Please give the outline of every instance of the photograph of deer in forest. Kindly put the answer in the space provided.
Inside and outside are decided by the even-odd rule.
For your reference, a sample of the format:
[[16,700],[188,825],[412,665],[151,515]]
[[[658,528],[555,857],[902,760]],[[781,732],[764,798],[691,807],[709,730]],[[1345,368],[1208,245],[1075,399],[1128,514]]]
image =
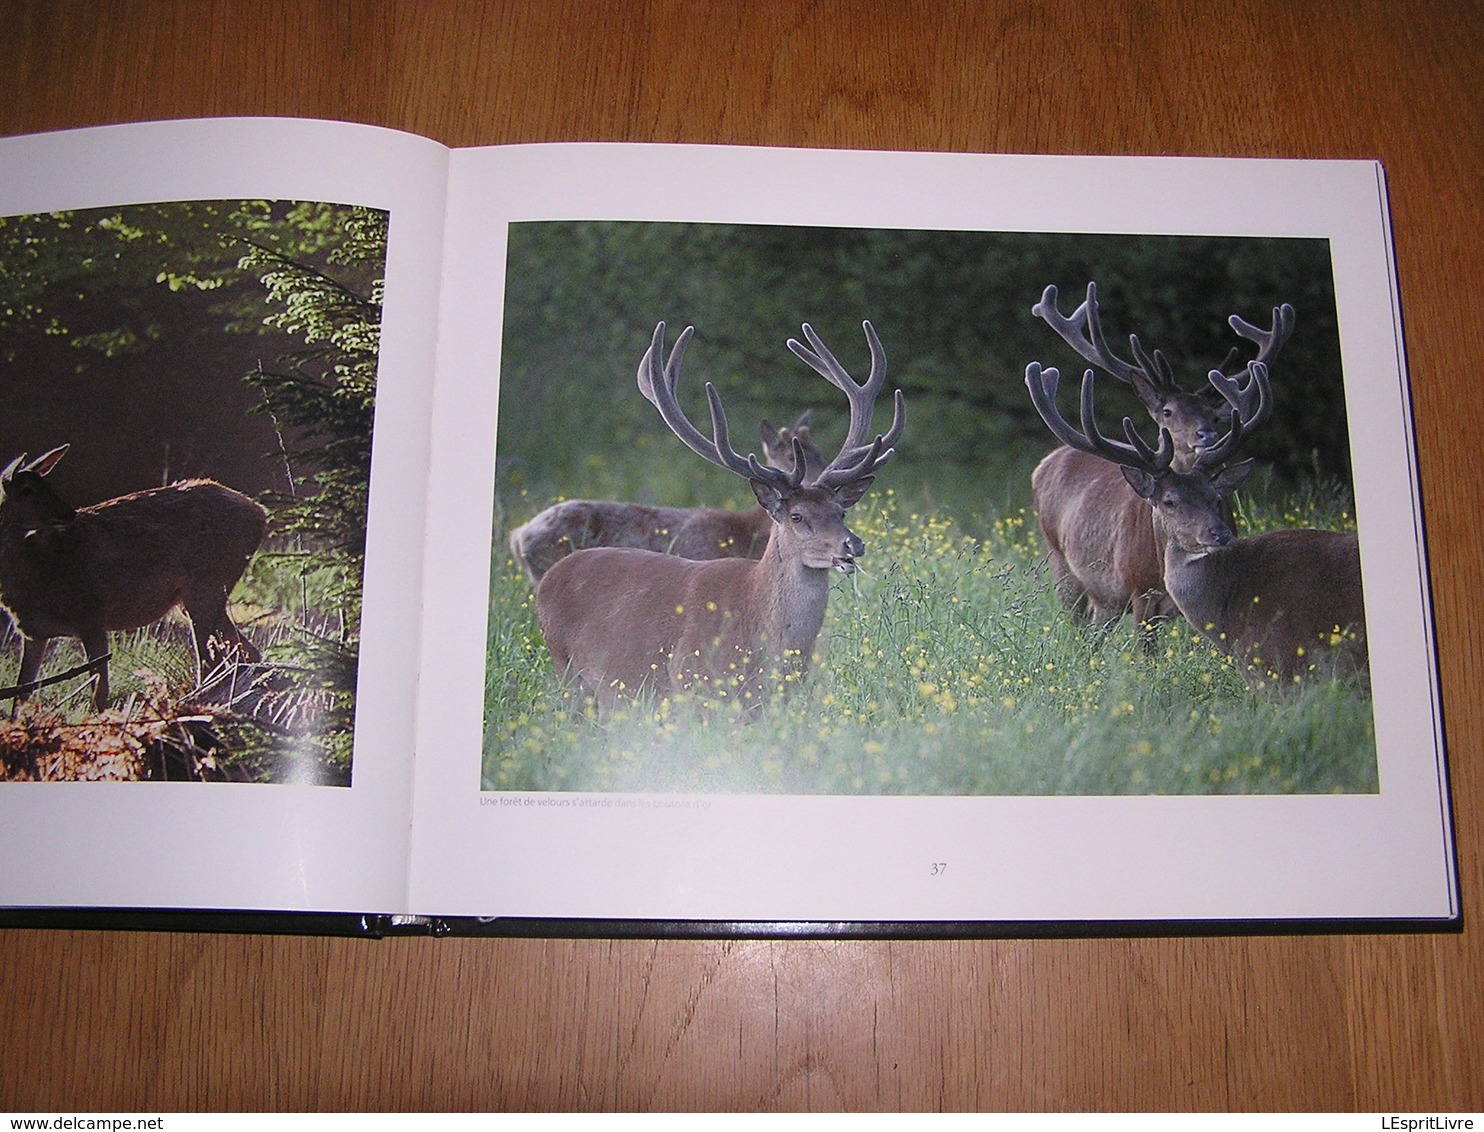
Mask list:
[[243,200],[170,202],[0,218],[0,596],[7,636],[0,650],[0,694],[11,708],[0,724],[0,778],[7,780],[180,780],[349,785],[373,415],[388,217],[382,211],[316,202]]
[[511,225],[505,301],[482,779],[484,790],[913,795],[1370,793],[1379,789],[1330,246],[1322,239],[842,229],[634,222],[542,222]]

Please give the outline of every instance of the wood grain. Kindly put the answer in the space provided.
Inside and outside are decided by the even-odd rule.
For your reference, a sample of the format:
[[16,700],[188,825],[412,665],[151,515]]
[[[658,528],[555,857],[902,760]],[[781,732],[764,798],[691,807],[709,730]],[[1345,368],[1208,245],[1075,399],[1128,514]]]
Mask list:
[[[1484,937],[1474,924],[1461,934],[936,942],[385,940],[14,930],[0,940],[0,1107],[40,1110],[347,1109],[1134,1109],[1475,1110],[1484,1107]],[[1476,292],[1483,275],[1484,13],[1477,4],[1268,0],[1251,4],[798,2],[140,3],[0,3],[0,134],[163,117],[264,114],[335,117],[418,131],[455,145],[544,140],[630,140],[990,151],[1377,157],[1388,167],[1424,485],[1466,916],[1479,914],[1481,781],[1480,498],[1469,468],[1484,452],[1477,371],[1484,349]]]

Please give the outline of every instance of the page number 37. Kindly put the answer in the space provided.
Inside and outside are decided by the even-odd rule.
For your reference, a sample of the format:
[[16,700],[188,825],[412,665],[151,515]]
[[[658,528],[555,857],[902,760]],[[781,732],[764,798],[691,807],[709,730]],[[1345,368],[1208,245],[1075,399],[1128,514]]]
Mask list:
[[929,872],[931,876],[940,876],[947,872],[948,864],[946,861],[935,861],[930,863]]

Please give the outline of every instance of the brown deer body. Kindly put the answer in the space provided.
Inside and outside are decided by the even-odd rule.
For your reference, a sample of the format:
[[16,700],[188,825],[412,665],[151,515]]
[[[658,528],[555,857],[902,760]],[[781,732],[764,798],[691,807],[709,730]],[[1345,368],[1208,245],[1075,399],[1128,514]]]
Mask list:
[[[1032,475],[1033,498],[1061,602],[1079,622],[1108,624],[1129,611],[1151,645],[1150,627],[1179,613],[1163,586],[1163,561],[1153,535],[1147,504],[1134,495],[1114,464],[1066,445],[1045,456]],[[1152,420],[1172,437],[1174,468],[1188,471],[1204,448],[1217,441],[1226,405],[1181,389],[1161,351],[1146,354],[1136,335],[1129,336],[1134,362],[1124,360],[1110,350],[1100,324],[1095,283],[1089,283],[1086,300],[1068,317],[1058,313],[1056,288],[1049,285],[1032,310],[1087,360],[1132,387]],[[1286,304],[1274,310],[1272,329],[1263,332],[1235,315],[1228,321],[1237,333],[1260,346],[1257,361],[1268,366],[1294,328],[1294,309]],[[1235,350],[1221,366],[1224,371],[1235,358]]]
[[1061,603],[1080,624],[1107,625],[1129,612],[1138,626],[1151,626],[1175,613],[1164,590],[1162,564],[1153,536],[1147,504],[1131,492],[1125,479],[1103,461],[1066,446],[1047,454],[1032,473],[1033,499]]
[[871,375],[864,384],[854,382],[806,324],[803,330],[812,350],[790,339],[792,350],[845,392],[851,401],[851,429],[839,454],[807,485],[802,444],[795,438],[793,470],[773,468],[731,450],[720,400],[708,384],[714,434],[710,440],[693,427],[680,410],[673,391],[691,328],[679,335],[668,362],[663,362],[664,324],[660,322],[639,370],[639,386],[678,437],[697,454],[746,478],[770,521],[771,533],[761,558],[696,561],[629,547],[582,549],[560,560],[543,576],[537,591],[538,619],[556,670],[595,696],[601,706],[648,693],[663,698],[685,691],[754,706],[808,670],[828,599],[830,571],[852,572],[865,547],[844,523],[844,513],[870,487],[874,471],[889,459],[902,428],[903,401],[898,391],[892,428],[868,443],[872,407],[885,377],[885,356],[869,323],[864,324],[872,355]]
[[1113,464],[1152,514],[1151,526],[1161,554],[1165,588],[1184,618],[1219,650],[1235,659],[1253,690],[1296,684],[1312,677],[1356,672],[1365,680],[1368,672],[1358,541],[1352,533],[1291,528],[1238,539],[1227,520],[1226,500],[1251,472],[1252,461],[1220,466],[1236,449],[1247,421],[1262,419],[1270,393],[1265,365],[1253,363],[1247,385],[1214,371],[1208,377],[1234,407],[1229,432],[1203,452],[1187,472],[1172,466],[1174,445],[1166,431],[1156,451],[1139,438],[1130,419],[1123,422],[1128,443],[1111,440],[1097,430],[1093,406],[1093,373],[1087,370],[1082,384],[1082,432],[1067,424],[1054,405],[1059,372],[1032,362],[1025,377],[1037,409],[1059,440]]
[[[535,584],[558,560],[578,549],[594,547],[626,547],[648,550],[694,560],[734,557],[752,559],[761,558],[772,528],[772,520],[760,506],[741,511],[718,508],[677,508],[618,501],[576,499],[561,501],[546,508],[510,533],[508,543],[513,557]],[[816,475],[824,460],[810,438],[809,413],[805,413],[792,428],[773,428],[766,420],[762,424],[762,443],[767,463],[787,471],[793,468],[793,440],[797,435],[804,450],[806,465]]]
[[1237,539],[1223,519],[1223,503],[1252,470],[1250,460],[1213,474],[1129,469],[1124,475],[1151,509],[1156,539],[1162,546],[1166,590],[1188,622],[1222,652],[1235,658],[1253,689],[1297,683],[1313,677],[1368,672],[1358,539],[1354,533],[1290,528]]
[[807,492],[785,500],[792,513],[809,514],[807,538],[801,539],[793,532],[806,524],[769,522],[775,530],[759,560],[725,559],[698,561],[629,548],[591,549],[564,558],[543,579],[538,590],[538,616],[555,668],[597,693],[600,701],[648,690],[662,697],[684,689],[755,704],[778,690],[776,681],[789,681],[805,671],[827,606],[830,569],[850,572],[864,547],[843,523],[844,504],[830,491],[803,488]]
[[266,512],[257,502],[212,480],[191,480],[123,496],[74,510],[43,480],[68,448],[63,445],[28,463],[20,456],[0,474],[0,599],[22,636],[21,686],[37,680],[48,642],[55,637],[78,637],[90,661],[97,661],[94,704],[101,709],[108,703],[107,632],[150,625],[179,605],[191,621],[199,678],[226,662],[257,663],[260,653],[239,632],[227,613],[227,598],[265,534]]

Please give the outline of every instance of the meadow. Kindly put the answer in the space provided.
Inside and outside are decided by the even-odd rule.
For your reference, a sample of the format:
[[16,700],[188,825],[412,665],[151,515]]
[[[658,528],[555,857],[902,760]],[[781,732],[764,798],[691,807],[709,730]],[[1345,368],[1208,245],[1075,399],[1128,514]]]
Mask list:
[[[811,228],[726,224],[555,221],[512,224],[505,296],[482,785],[492,790],[747,792],[924,795],[1376,792],[1372,707],[1365,689],[1328,680],[1257,697],[1234,667],[1182,621],[1164,624],[1147,655],[1128,619],[1098,631],[1076,627],[1058,604],[1029,497],[1029,473],[1052,443],[1023,380],[1031,359],[1078,375],[1085,363],[1033,308],[1049,282],[1061,287],[1064,314],[1096,280],[1106,333],[1119,350],[1132,332],[1165,353],[1185,390],[1206,388],[1205,376],[1234,344],[1232,313],[1266,327],[1279,302],[1295,306],[1299,323],[1274,373],[1275,412],[1243,445],[1263,471],[1245,484],[1236,505],[1244,531],[1300,526],[1353,530],[1348,442],[1330,252],[1326,240],[1114,234]],[[735,478],[685,453],[634,389],[634,371],[658,319],[698,328],[679,396],[699,406],[703,382],[714,382],[744,446],[758,417],[788,419],[810,407],[817,438],[843,435],[843,404],[783,347],[806,319],[858,379],[869,365],[859,329],[867,312],[887,352],[891,384],[906,392],[907,422],[900,450],[846,520],[868,547],[855,575],[835,577],[812,673],[759,710],[643,702],[601,720],[556,679],[537,625],[531,585],[506,554],[506,533],[561,496],[695,506],[750,500]],[[1108,419],[1145,412],[1125,389],[1099,391]]]
[[[742,713],[732,705],[641,702],[601,718],[555,676],[537,626],[531,585],[505,552],[506,519],[497,522],[492,568],[482,787],[489,790],[922,795],[1034,795],[1367,793],[1378,789],[1371,702],[1363,687],[1326,679],[1271,695],[1253,695],[1234,666],[1181,621],[1163,624],[1146,654],[1128,618],[1102,630],[1076,626],[1057,603],[1034,514],[1014,503],[949,513],[919,491],[878,488],[847,515],[869,549],[856,574],[835,580],[813,672],[761,709]],[[1285,525],[1354,529],[1353,512],[1341,487],[1312,486],[1270,498],[1260,487],[1239,499],[1239,515],[1248,534]],[[518,494],[501,508],[512,526],[542,505]]]

